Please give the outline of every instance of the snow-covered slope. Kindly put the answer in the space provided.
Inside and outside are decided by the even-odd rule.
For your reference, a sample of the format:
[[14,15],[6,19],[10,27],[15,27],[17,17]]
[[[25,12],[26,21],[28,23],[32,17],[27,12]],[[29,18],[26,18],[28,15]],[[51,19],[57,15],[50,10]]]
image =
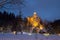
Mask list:
[[16,35],[15,35],[11,33],[3,33],[5,34],[0,33],[0,40],[60,40],[60,36],[56,35],[53,35],[45,36],[42,34],[35,34],[25,33],[25,31],[22,35],[19,33]]

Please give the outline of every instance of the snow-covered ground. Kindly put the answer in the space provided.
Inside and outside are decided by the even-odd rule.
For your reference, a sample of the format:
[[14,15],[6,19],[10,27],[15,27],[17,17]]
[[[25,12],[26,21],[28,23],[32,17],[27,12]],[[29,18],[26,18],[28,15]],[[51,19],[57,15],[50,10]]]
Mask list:
[[0,33],[0,40],[60,40],[60,36],[58,35],[52,35],[46,36],[42,34],[36,34],[32,33],[34,34],[26,33],[25,32],[21,35],[19,32],[17,35],[15,35],[11,33],[3,33],[5,34]]

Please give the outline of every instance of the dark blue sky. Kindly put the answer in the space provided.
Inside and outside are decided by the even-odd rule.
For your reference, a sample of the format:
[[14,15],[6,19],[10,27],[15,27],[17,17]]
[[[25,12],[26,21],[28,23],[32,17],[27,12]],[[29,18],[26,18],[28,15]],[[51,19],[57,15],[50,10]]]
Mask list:
[[[24,18],[25,16],[29,16],[33,15],[33,12],[36,11],[39,16],[44,20],[47,20],[52,21],[58,19],[60,19],[60,0],[25,0],[25,7],[23,7],[22,11]],[[17,15],[20,10],[20,6],[18,5],[14,5],[13,8],[16,7],[16,9],[0,9],[1,10],[7,10],[9,13],[10,11],[15,13]],[[5,5],[7,8],[8,6],[11,7],[10,5]]]

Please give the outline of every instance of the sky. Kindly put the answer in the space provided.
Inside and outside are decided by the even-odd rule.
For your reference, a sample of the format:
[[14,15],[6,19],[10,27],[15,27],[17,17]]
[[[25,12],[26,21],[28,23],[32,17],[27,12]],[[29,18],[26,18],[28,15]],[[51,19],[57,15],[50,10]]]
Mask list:
[[[22,13],[24,18],[25,17],[33,15],[34,11],[36,11],[38,16],[43,20],[53,21],[59,19],[60,19],[60,0],[23,0],[25,1],[24,5],[25,5],[22,9]],[[20,10],[20,5],[13,5],[14,6],[12,7],[16,9],[3,9],[5,8],[0,9],[0,11],[7,10],[9,12],[14,12],[16,16],[19,12]],[[11,7],[9,3],[8,5],[5,5],[5,7]]]

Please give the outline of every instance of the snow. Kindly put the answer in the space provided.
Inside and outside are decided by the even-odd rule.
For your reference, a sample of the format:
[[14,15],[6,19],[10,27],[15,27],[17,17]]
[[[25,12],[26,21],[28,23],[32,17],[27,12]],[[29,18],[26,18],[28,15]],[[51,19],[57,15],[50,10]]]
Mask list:
[[34,34],[23,32],[23,33],[22,35],[19,31],[17,34],[17,35],[12,34],[14,33],[2,33],[4,34],[0,33],[0,40],[60,40],[60,36],[58,35],[50,35],[46,36],[42,34],[38,34],[32,33]]

